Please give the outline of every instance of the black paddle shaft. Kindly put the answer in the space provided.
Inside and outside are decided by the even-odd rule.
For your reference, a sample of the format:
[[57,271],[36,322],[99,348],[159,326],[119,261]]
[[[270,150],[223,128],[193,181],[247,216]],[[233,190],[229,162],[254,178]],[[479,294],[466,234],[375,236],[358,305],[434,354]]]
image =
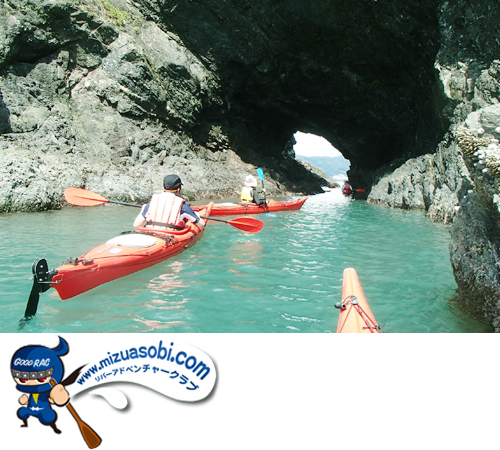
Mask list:
[[127,206],[136,207],[141,208],[143,206],[138,204],[133,204],[119,201],[111,200],[107,200],[107,203],[112,203]]
[[217,219],[212,217],[202,216],[199,217],[203,219],[217,221],[225,223],[229,223],[229,221],[221,219]]

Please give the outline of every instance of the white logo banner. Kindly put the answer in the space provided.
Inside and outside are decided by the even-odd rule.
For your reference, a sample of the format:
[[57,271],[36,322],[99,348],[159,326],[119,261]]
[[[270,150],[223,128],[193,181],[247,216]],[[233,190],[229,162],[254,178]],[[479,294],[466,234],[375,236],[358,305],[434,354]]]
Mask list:
[[157,338],[152,337],[137,339],[140,343],[136,345],[114,343],[103,346],[102,350],[96,351],[96,357],[83,367],[76,382],[68,387],[69,394],[74,395],[92,388],[115,382],[129,382],[142,385],[176,400],[190,402],[202,400],[209,395],[215,385],[216,377],[216,370],[212,359],[204,352],[193,346],[162,336]]

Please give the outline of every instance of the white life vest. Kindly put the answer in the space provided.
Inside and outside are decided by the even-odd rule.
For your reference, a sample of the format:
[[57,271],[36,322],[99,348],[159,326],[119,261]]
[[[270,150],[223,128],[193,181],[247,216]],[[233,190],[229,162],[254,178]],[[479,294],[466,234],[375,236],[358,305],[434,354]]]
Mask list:
[[184,200],[181,198],[170,192],[165,192],[160,194],[154,194],[150,202],[150,205],[146,214],[146,223],[145,227],[148,228],[160,230],[165,230],[170,225],[177,225],[180,219],[181,210]]

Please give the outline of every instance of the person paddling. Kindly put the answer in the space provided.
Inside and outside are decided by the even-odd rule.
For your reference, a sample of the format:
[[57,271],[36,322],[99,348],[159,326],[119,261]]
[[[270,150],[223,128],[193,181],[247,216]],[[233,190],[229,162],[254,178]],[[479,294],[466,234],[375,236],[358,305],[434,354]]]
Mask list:
[[256,178],[251,175],[248,175],[245,180],[245,184],[241,192],[241,202],[246,203],[254,203],[258,205],[265,204],[267,200],[259,198],[257,190],[256,191],[257,186],[257,182]]
[[347,196],[347,195],[351,195],[353,191],[352,185],[350,184],[349,180],[346,180],[343,186],[342,190],[343,194]]
[[167,228],[180,229],[184,228],[186,222],[198,223],[199,217],[185,201],[180,197],[180,193],[182,184],[180,177],[174,174],[165,176],[163,183],[164,192],[159,194],[154,194],[149,202],[144,205],[134,221],[133,226],[137,229],[142,227],[160,230],[164,230]]

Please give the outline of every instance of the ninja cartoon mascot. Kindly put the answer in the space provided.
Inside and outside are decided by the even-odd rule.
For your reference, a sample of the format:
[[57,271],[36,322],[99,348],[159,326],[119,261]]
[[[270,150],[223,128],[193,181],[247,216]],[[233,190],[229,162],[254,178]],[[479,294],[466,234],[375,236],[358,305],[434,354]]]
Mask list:
[[75,382],[83,366],[78,369],[61,382],[64,372],[64,367],[60,357],[67,354],[69,350],[69,346],[63,338],[59,337],[59,345],[52,349],[42,346],[26,346],[20,349],[14,354],[11,364],[12,375],[17,384],[17,389],[24,393],[18,401],[22,405],[16,413],[23,422],[22,427],[28,427],[28,418],[32,416],[37,417],[42,424],[50,426],[58,434],[62,432],[56,427],[57,414],[52,408],[52,404],[59,406],[66,406],[69,401],[69,394],[64,387]]

